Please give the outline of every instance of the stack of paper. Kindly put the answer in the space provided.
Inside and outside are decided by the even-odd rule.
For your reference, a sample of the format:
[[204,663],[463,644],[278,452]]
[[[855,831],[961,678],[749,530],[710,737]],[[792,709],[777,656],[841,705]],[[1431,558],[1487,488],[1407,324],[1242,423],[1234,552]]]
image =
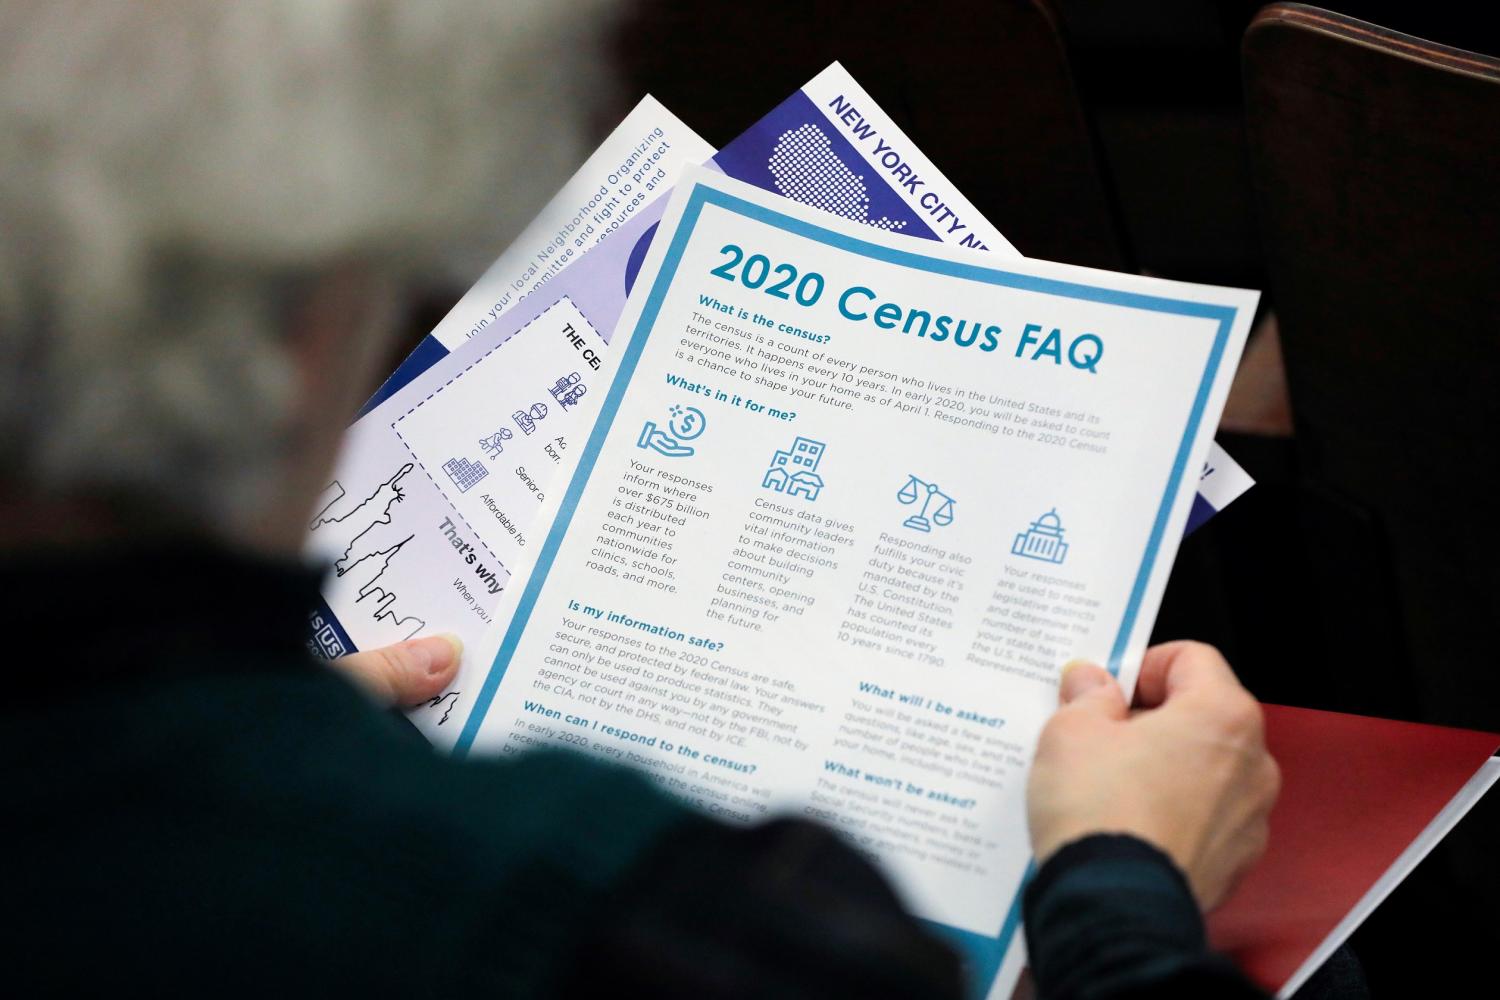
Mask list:
[[336,475],[311,524],[311,550],[334,566],[312,640],[326,656],[440,630],[460,634],[468,650],[458,684],[413,715],[432,741],[461,755],[567,746],[639,768],[706,812],[740,823],[785,811],[833,824],[883,865],[911,906],[962,949],[982,990],[1007,996],[1021,970],[1018,895],[1031,860],[1023,814],[1026,770],[1037,731],[1055,706],[1058,665],[1078,655],[1099,660],[1132,685],[1182,532],[1250,485],[1211,438],[1257,302],[1256,293],[1024,260],[837,64],[716,153],[648,97],[377,394],[351,430]]

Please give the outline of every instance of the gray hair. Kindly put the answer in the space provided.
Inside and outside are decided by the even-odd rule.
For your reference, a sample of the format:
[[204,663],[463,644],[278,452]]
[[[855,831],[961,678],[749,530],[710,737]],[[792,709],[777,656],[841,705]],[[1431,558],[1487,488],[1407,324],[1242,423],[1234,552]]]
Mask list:
[[293,370],[278,309],[288,284],[352,257],[377,261],[391,274],[439,268],[445,248],[482,246],[493,257],[582,157],[584,96],[597,84],[601,4],[546,0],[295,0],[94,2],[0,4],[0,443],[1,478],[34,492],[105,491],[158,503],[222,524],[250,516],[268,494],[289,427]]

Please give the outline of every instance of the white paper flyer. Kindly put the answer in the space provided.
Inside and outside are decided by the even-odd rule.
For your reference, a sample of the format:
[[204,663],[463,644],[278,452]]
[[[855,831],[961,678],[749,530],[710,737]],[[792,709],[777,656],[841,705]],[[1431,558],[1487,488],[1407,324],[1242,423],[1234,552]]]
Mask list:
[[1059,665],[1078,655],[1108,664],[1131,689],[1259,294],[981,254],[910,240],[791,203],[705,169],[679,183],[612,345],[617,365],[571,480],[541,503],[540,528],[495,612],[496,626],[473,651],[484,674],[454,751],[511,754],[546,745],[571,747],[641,768],[710,814],[748,823],[774,812],[812,816],[841,830],[882,864],[912,908],[962,948],[973,974],[1003,997],[1019,972],[1019,892],[1030,858],[1024,807],[1025,772],[1040,727],[1054,710]]

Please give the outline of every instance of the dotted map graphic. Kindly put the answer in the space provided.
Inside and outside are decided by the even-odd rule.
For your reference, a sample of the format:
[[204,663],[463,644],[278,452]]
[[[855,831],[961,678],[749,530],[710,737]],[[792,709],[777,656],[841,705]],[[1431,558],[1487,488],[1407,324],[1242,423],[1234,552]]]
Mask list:
[[814,124],[808,123],[785,132],[780,136],[767,164],[779,192],[786,197],[854,221],[888,231],[899,231],[906,226],[906,221],[895,221],[883,216],[877,220],[869,217],[869,196],[863,177],[853,172],[834,152],[828,136]]

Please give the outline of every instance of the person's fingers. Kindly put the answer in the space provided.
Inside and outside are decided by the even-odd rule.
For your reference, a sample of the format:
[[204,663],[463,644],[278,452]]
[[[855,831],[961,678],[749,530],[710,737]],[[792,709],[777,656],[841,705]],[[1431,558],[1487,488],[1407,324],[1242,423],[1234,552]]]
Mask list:
[[1136,685],[1134,699],[1134,708],[1151,708],[1159,705],[1166,699],[1166,678],[1171,664],[1187,643],[1179,641],[1165,643],[1148,648],[1143,658]]
[[410,707],[439,695],[456,676],[462,651],[462,642],[454,635],[441,635],[406,641],[382,648],[358,652],[330,661],[331,665],[343,672],[380,701],[395,706]]
[[1228,663],[1216,649],[1206,644],[1188,641],[1175,641],[1149,648],[1144,656],[1135,691],[1135,708],[1155,708],[1165,703],[1169,697],[1191,691],[1215,695],[1221,692],[1240,689],[1239,683]]
[[1122,691],[1114,677],[1097,664],[1081,660],[1074,660],[1064,666],[1059,691],[1061,705],[1075,712],[1086,712],[1111,719],[1124,719],[1128,713],[1128,708]]

